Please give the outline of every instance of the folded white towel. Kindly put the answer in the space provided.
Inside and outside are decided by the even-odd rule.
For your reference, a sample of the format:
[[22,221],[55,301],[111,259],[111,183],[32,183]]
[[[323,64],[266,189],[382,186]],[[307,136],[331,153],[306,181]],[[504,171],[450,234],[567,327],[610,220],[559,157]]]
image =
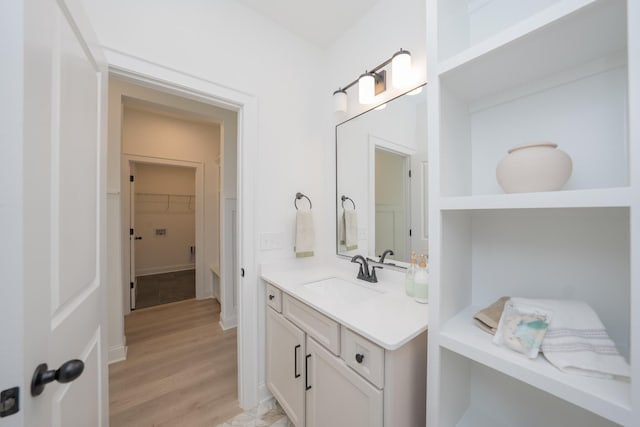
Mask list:
[[344,209],[345,233],[345,245],[347,250],[353,250],[358,248],[357,241],[358,243],[358,233],[357,218],[357,214],[355,209]]
[[537,305],[554,311],[552,319],[541,346],[541,350],[548,361],[563,372],[603,378],[630,379],[630,367],[626,360],[619,354],[615,344],[609,337],[604,326],[595,311],[586,302],[571,300],[555,300],[512,298],[514,302]]
[[312,211],[307,208],[298,208],[296,216],[296,243],[295,247],[296,257],[300,258],[303,257],[309,257],[314,255],[313,249],[314,245],[314,232]]

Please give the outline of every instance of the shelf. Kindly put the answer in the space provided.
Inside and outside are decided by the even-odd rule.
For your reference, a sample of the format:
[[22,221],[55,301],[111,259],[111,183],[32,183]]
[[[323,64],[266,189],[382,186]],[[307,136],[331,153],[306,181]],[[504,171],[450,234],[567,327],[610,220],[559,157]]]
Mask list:
[[629,383],[618,381],[598,379],[575,375],[564,374],[547,362],[542,355],[533,361],[519,354],[493,344],[492,337],[474,325],[473,316],[480,308],[470,306],[445,323],[439,335],[440,345],[449,350],[532,386],[617,423],[631,425],[631,392]]
[[567,0],[551,7],[439,63],[439,73],[442,83],[463,100],[472,101],[539,81],[565,70],[626,50],[626,1]]
[[441,210],[471,210],[504,209],[556,208],[614,207],[630,207],[633,197],[631,188],[627,187],[616,188],[581,190],[529,193],[504,194],[479,195],[456,197],[442,197],[440,201]]

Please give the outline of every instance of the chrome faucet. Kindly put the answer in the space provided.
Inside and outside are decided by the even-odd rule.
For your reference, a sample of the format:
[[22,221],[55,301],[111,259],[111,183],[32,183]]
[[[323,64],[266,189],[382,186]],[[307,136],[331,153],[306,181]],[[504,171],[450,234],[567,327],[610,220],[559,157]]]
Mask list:
[[355,255],[351,260],[352,263],[356,263],[360,264],[358,273],[357,278],[371,283],[377,283],[377,279],[375,269],[382,267],[372,266],[370,273],[369,266],[367,260],[361,255]]

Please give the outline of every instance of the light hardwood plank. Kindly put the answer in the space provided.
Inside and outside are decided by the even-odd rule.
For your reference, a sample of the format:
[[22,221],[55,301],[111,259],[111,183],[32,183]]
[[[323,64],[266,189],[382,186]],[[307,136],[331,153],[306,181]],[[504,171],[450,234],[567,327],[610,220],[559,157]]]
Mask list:
[[135,311],[125,318],[125,326],[128,348],[127,360],[111,365],[109,370],[110,390],[110,427],[203,426],[212,427],[242,412],[237,402],[237,350],[236,329],[223,331],[219,325],[220,306],[216,300],[189,300]]

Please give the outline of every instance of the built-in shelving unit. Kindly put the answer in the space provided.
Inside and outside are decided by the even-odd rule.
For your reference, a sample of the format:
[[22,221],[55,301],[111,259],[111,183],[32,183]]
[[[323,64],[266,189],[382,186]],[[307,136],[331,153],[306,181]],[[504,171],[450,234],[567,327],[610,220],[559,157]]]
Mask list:
[[[632,0],[427,0],[427,19],[429,159],[439,159],[430,166],[430,209],[431,269],[428,395],[428,426],[527,426],[552,425],[582,426],[637,425],[640,415],[640,329],[630,326],[640,324],[640,316],[632,309],[640,306],[640,276],[634,262],[640,243],[640,176],[637,153],[640,148],[640,4]],[[595,309],[622,355],[631,363],[632,381],[606,380],[561,373],[541,356],[533,361],[491,343],[491,336],[473,325],[473,314],[504,295],[537,298],[567,298],[584,300]],[[538,141],[553,141],[573,159],[573,174],[561,191],[537,193],[504,194],[496,181],[495,168],[510,147]]]

